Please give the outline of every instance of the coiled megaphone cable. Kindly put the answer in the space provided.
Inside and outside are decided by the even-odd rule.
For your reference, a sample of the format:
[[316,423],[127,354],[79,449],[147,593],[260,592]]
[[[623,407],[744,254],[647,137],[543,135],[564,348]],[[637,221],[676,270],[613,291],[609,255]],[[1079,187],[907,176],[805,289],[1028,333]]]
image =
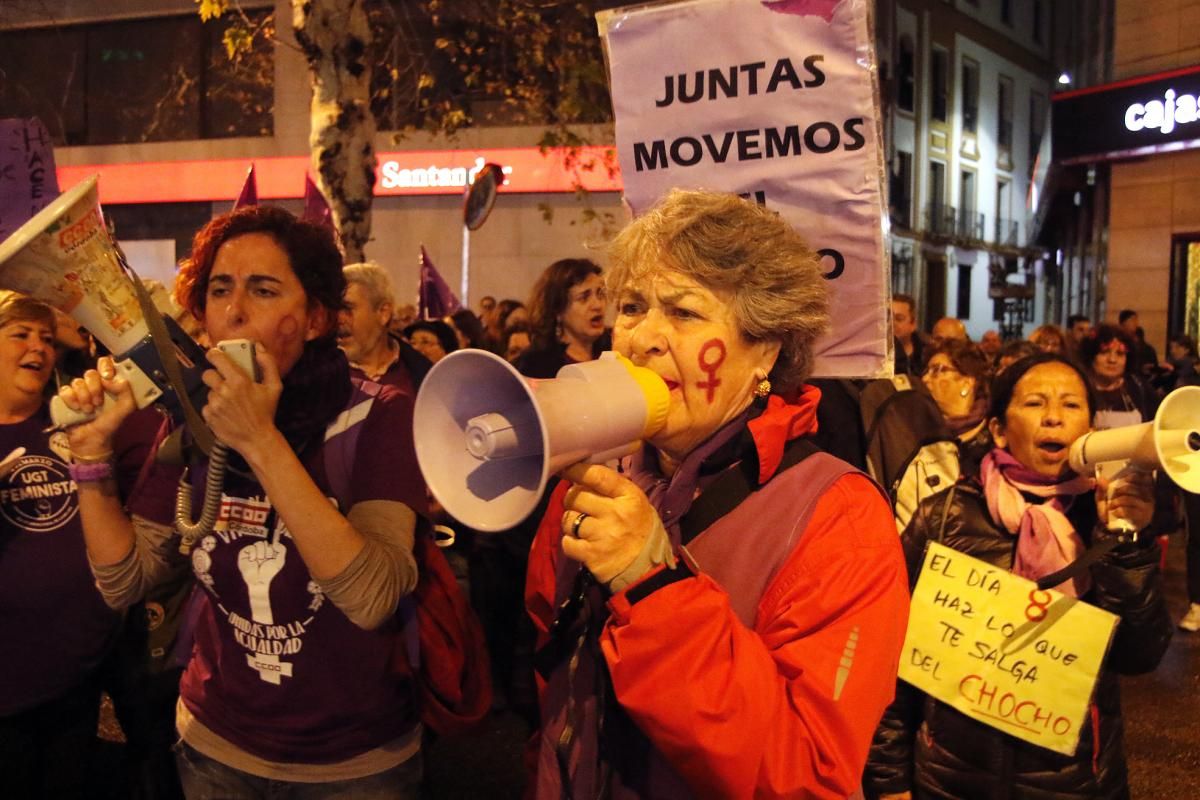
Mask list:
[[175,507],[175,526],[181,536],[179,551],[184,555],[190,555],[197,539],[211,531],[216,523],[219,511],[227,462],[228,446],[216,439],[209,456],[209,464],[206,482],[204,501],[199,519],[193,521],[191,516],[193,492],[188,467],[183,470],[178,486]]

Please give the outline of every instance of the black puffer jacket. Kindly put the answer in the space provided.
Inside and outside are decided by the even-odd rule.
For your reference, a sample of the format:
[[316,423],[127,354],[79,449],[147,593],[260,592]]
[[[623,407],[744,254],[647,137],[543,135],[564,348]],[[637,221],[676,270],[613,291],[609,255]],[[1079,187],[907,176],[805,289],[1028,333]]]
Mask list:
[[[1093,586],[1083,600],[1120,616],[1120,623],[1100,674],[1090,714],[1083,727],[1077,754],[1068,757],[1027,743],[978,722],[898,680],[896,698],[886,712],[874,740],[863,781],[868,798],[910,790],[915,798],[968,798],[972,800],[1100,798],[1128,798],[1118,674],[1141,674],[1155,669],[1166,650],[1172,633],[1157,563],[1159,554],[1152,540],[1117,547],[1091,568]],[[1017,540],[991,520],[980,485],[965,481],[923,502],[902,537],[911,580],[915,584],[927,541],[935,541],[1004,569],[1011,569]],[[1077,501],[1069,516],[1079,532],[1094,530],[1095,503]]]

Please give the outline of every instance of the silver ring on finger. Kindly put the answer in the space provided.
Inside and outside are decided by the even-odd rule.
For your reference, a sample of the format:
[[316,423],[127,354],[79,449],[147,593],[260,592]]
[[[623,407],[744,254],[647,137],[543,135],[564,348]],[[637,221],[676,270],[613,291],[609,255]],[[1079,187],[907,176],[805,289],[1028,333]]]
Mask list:
[[582,523],[589,515],[585,512],[581,512],[574,521],[571,528],[571,535],[575,538],[579,538],[579,531]]

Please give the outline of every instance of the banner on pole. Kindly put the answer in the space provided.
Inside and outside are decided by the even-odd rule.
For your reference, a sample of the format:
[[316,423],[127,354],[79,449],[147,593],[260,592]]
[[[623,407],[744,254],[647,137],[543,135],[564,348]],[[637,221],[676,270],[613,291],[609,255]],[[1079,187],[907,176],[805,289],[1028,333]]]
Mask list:
[[1033,582],[935,542],[928,546],[920,576],[913,593],[909,620],[898,677],[976,720],[1022,740],[1067,755],[1074,755],[1097,677],[1118,620],[1113,614],[1053,590],[1039,590]]
[[418,318],[425,320],[439,319],[454,313],[464,307],[451,290],[436,268],[423,245],[420,248],[419,265]]
[[597,15],[609,68],[618,150],[626,198],[635,214],[642,213],[673,188],[700,188],[739,194],[782,214],[821,255],[832,292],[832,331],[817,343],[815,375],[829,377],[890,377],[892,370],[892,340],[890,324],[890,266],[887,250],[876,67],[867,0],[688,0],[680,3],[612,10]]

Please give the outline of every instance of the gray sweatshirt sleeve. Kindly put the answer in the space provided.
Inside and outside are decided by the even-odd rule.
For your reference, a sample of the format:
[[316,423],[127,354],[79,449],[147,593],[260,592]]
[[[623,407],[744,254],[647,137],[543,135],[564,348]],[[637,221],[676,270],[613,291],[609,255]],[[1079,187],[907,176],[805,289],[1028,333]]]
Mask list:
[[368,630],[379,627],[393,615],[401,598],[415,590],[418,575],[413,549],[416,514],[400,501],[372,500],[355,504],[348,512],[347,519],[366,541],[362,549],[340,574],[318,583],[326,595],[355,625]]
[[172,527],[152,522],[135,514],[132,519],[135,536],[134,545],[123,559],[111,565],[98,566],[88,558],[98,588],[106,604],[120,611],[140,601],[150,589],[187,567],[187,559],[178,552],[179,540]]

